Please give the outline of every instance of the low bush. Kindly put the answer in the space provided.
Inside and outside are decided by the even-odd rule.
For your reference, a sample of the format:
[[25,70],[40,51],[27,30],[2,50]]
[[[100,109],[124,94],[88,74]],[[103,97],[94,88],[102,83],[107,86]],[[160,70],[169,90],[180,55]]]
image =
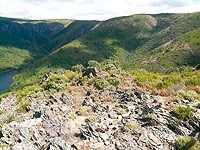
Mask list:
[[199,104],[198,102],[197,107],[200,108],[200,103]]
[[182,120],[186,120],[186,118],[188,118],[194,114],[192,113],[194,110],[194,109],[189,107],[179,106],[175,111],[176,117],[181,120],[184,121]]
[[4,113],[6,111],[0,111],[0,115]]
[[82,64],[77,64],[76,66],[72,66],[71,70],[72,68],[72,71],[76,72],[80,72],[79,73],[83,71],[84,67]]
[[91,115],[93,116],[89,116],[88,119],[88,121],[91,123],[93,123],[97,121],[97,116]]
[[118,77],[106,77],[106,79],[109,83],[110,84],[116,86],[122,83],[122,79]]
[[37,98],[42,96],[43,94],[43,89],[41,87],[37,87],[39,88],[36,88],[32,91],[29,92],[27,96],[33,98]]
[[6,121],[9,123],[12,122],[15,116],[14,114],[6,116],[8,117]]
[[185,100],[186,99],[190,101],[194,101],[195,99],[199,99],[200,96],[194,91],[191,91],[179,90],[177,93],[178,96],[182,96]]
[[182,136],[184,137],[180,137],[177,141],[177,146],[178,150],[199,150],[200,148],[200,142],[199,141],[194,139],[193,137],[189,136]]
[[85,76],[81,78],[81,82],[82,84],[86,84],[88,79],[87,76]]
[[102,65],[98,62],[94,60],[90,60],[88,63],[89,67],[91,67],[100,68],[101,66]]
[[3,93],[5,94],[1,94],[0,97],[0,102],[1,102],[3,98],[8,97],[8,94],[10,93]]
[[119,115],[126,114],[128,112],[124,109],[121,109],[117,111],[118,116]]
[[88,106],[81,106],[76,112],[77,115],[82,116],[86,116],[90,115],[93,111],[92,107]]
[[193,77],[186,80],[185,83],[187,86],[193,86],[200,85],[200,76],[193,76]]
[[[34,94],[38,93],[36,92],[38,88],[39,89],[42,91],[41,87],[37,84],[35,84],[31,86],[27,86],[23,88],[23,89],[16,92],[17,98],[17,102],[20,103],[21,103],[23,98],[27,99],[29,97],[33,96],[34,97],[38,97],[35,95]],[[42,95],[37,95],[40,96]]]
[[101,67],[105,70],[108,71],[116,71],[121,68],[121,63],[119,61],[111,59],[107,59],[101,63]]
[[103,89],[109,86],[111,84],[104,78],[100,78],[95,80],[95,85],[97,89]]
[[54,93],[67,88],[69,80],[68,78],[62,75],[56,74],[52,74],[45,83],[44,81],[42,85],[42,86],[44,89],[49,91],[50,92]]
[[75,120],[77,118],[77,114],[76,116],[75,112],[70,112],[72,113],[69,113],[67,118],[70,120]]
[[31,102],[25,102],[27,103],[22,103],[20,107],[18,109],[14,110],[19,113],[27,113],[28,111],[28,107],[31,106]]
[[131,133],[135,131],[140,125],[137,121],[129,121],[131,122],[127,122],[124,127],[125,131],[129,133]]
[[166,88],[172,85],[175,85],[181,83],[181,80],[178,76],[174,75],[169,75],[165,77],[162,79],[162,82],[159,82],[156,87],[159,89]]

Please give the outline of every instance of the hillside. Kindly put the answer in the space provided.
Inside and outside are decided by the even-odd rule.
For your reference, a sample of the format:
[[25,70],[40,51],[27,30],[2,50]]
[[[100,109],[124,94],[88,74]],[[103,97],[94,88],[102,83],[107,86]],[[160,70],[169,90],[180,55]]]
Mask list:
[[[1,149],[6,150],[12,149],[17,150],[36,150],[40,149],[45,150],[51,149],[60,150],[86,150],[90,149],[99,150],[111,149],[122,150],[140,150],[144,149],[149,150],[163,150],[167,149],[188,150],[196,150],[200,149],[200,143],[198,138],[200,126],[200,101],[200,72],[196,71],[185,72],[168,75],[164,75],[160,73],[141,72],[132,71],[131,74],[121,69],[118,62],[111,60],[107,60],[101,63],[94,61],[88,62],[90,67],[85,68],[80,65],[72,67],[73,70],[57,70],[43,75],[41,81],[31,86],[27,86],[20,90],[6,93],[0,96],[0,140],[0,145]],[[154,91],[148,91],[144,89],[150,85],[154,86]],[[158,95],[159,91],[163,95]]]
[[5,32],[0,31],[0,73],[6,72],[15,69],[17,69],[23,65],[27,65],[29,62],[42,57],[43,56],[47,54],[47,52],[46,50],[39,47],[38,47],[30,42],[25,40],[9,34]]
[[1,37],[0,46],[0,73],[6,72],[16,68],[21,68],[31,62],[46,55],[55,48],[59,48],[65,44],[87,33],[92,28],[96,25],[97,21],[79,21],[63,19],[51,20],[28,20],[24,19],[6,18],[0,17],[0,39]]
[[[102,22],[98,23],[93,31],[63,46],[47,56],[43,58],[31,66],[24,69],[25,70],[16,77],[16,80],[21,84],[22,79],[29,80],[28,84],[31,84],[38,80],[41,75],[47,71],[54,70],[57,68],[63,68],[67,69],[74,65],[79,64],[86,65],[88,61],[92,59],[100,62],[111,57],[120,61],[124,69],[129,70],[136,68],[144,68],[149,71],[168,72],[175,69],[178,67],[189,65],[194,66],[198,64],[199,54],[198,55],[199,49],[198,42],[192,42],[194,41],[198,41],[198,30],[200,26],[200,13],[193,13],[189,14],[168,14],[146,15],[137,15],[115,18]],[[186,49],[180,45],[188,45]],[[189,47],[190,52],[184,52]],[[191,32],[195,36],[188,36]],[[172,59],[168,57],[177,58],[182,58],[180,59]],[[35,73],[35,77],[31,75]],[[167,46],[169,50],[166,50]],[[181,40],[181,38],[186,40]]]
[[71,20],[66,20],[66,22],[57,20],[56,19],[54,23],[54,20],[26,20],[22,19],[4,18],[0,18],[0,30],[24,39],[29,41],[33,43],[41,46],[50,40],[54,35],[62,30],[73,21]]
[[169,72],[177,69],[181,66],[194,66],[200,63],[200,28],[198,28],[180,36],[177,38],[166,43],[151,51],[146,57],[146,58],[141,61],[140,61],[142,65],[138,63],[136,64],[140,67],[146,68],[148,69],[149,68],[154,71],[166,72],[168,71]]
[[78,20],[71,23],[71,24],[61,31],[55,35],[54,36],[47,44],[45,44],[44,48],[48,50],[48,51],[52,51],[57,49],[69,43],[74,40],[91,31],[95,26],[98,22],[99,21],[80,21]]

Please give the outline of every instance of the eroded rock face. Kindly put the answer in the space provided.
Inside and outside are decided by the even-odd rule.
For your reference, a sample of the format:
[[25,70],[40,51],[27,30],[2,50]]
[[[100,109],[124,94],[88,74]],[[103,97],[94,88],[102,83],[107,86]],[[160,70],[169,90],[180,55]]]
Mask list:
[[[46,95],[45,97],[36,99],[31,99],[32,103],[27,113],[20,113],[16,114],[16,109],[18,105],[16,101],[16,97],[11,95],[7,98],[4,98],[0,105],[0,109],[5,112],[0,115],[2,127],[0,136],[1,136],[0,145],[4,145],[3,149],[7,150],[11,149],[18,150],[35,150],[39,149],[44,150],[59,150],[88,149],[90,148],[100,150],[110,149],[127,150],[172,150],[176,148],[175,144],[178,136],[195,134],[200,129],[199,124],[199,120],[195,115],[186,121],[182,122],[175,118],[171,112],[163,108],[163,103],[159,102],[162,97],[156,97],[135,89],[134,87],[125,88],[121,87],[109,87],[103,90],[98,90],[91,87],[84,87],[80,86],[76,88],[78,92],[83,94],[82,99],[79,100],[75,99],[76,91],[75,89],[69,93],[62,92],[57,94]],[[15,114],[12,119],[5,119],[7,115]],[[93,112],[88,112],[87,108],[91,108]],[[79,109],[79,116],[74,114]],[[130,124],[134,123],[137,122],[137,127]],[[85,92],[80,92],[81,88]]]

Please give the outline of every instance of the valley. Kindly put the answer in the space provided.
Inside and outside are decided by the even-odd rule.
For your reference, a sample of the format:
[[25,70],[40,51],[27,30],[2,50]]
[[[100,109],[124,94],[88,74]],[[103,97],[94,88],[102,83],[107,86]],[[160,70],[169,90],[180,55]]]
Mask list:
[[86,150],[91,149],[144,150],[166,150],[170,149],[185,150],[196,150],[200,149],[199,139],[200,135],[200,83],[200,12],[194,13],[183,13],[141,14],[112,18],[104,21],[90,20],[58,19],[34,20],[0,17],[0,149],[7,150],[39,150]]

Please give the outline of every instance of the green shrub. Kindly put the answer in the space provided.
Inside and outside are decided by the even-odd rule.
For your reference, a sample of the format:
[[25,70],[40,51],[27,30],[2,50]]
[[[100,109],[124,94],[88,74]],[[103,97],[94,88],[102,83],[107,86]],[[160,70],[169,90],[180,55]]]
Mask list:
[[0,111],[0,115],[4,113],[6,111]]
[[173,85],[173,83],[169,81],[165,80],[163,81],[158,83],[156,87],[159,89],[166,88],[172,85]]
[[[31,97],[31,92],[32,94],[35,93],[35,89],[37,91],[36,89],[41,89],[42,90],[40,86],[37,84],[35,84],[31,86],[27,86],[23,88],[23,89],[16,92],[17,96],[17,102],[20,103],[21,103],[23,98],[27,98],[26,99],[30,96]],[[30,95],[29,94],[30,92]]]
[[56,74],[54,74],[50,76],[46,82],[43,82],[42,87],[46,90],[50,91],[50,92],[54,93],[67,88],[69,79],[66,77],[62,75]]
[[5,94],[1,94],[0,97],[0,102],[1,102],[3,98],[8,97],[8,94],[10,93],[3,93]]
[[101,89],[108,87],[110,85],[108,81],[104,78],[99,78],[101,79],[97,79],[96,78],[95,83],[96,88]]
[[178,96],[182,96],[185,100],[186,99],[190,101],[194,101],[195,99],[199,99],[199,95],[194,91],[189,91],[179,90],[177,93]]
[[175,111],[176,117],[181,120],[183,121],[184,120],[189,117],[193,115],[192,111],[194,111],[194,109],[192,108],[181,106],[179,106]]
[[200,142],[199,141],[194,139],[193,137],[187,136],[182,136],[184,137],[180,137],[177,141],[177,144],[178,150],[199,150],[200,148]]
[[40,86],[39,88],[35,88],[34,90],[29,92],[27,96],[31,98],[37,98],[42,96],[43,95],[42,91],[43,93],[43,90]]
[[105,66],[105,70],[108,71],[117,71],[117,69],[115,65],[113,64],[108,64]]
[[106,77],[106,79],[109,83],[110,84],[116,86],[122,83],[122,79],[118,77]]
[[27,113],[28,109],[27,109],[30,105],[31,107],[31,102],[25,102],[27,103],[22,103],[20,107],[18,109],[14,110],[19,113]]
[[80,73],[80,71],[81,73],[84,68],[85,67],[81,64],[77,64],[76,66],[72,66],[71,70],[72,68],[72,71],[76,72],[76,71]]
[[6,116],[8,117],[7,120],[8,123],[12,122],[14,118],[15,115],[14,114]]
[[182,78],[191,77],[193,76],[193,72],[183,72],[181,75]]
[[85,76],[81,78],[81,80],[82,84],[86,84],[88,78],[86,77],[88,76]]
[[159,82],[156,87],[159,89],[166,88],[172,85],[175,85],[181,83],[181,79],[176,75],[174,74],[170,74],[172,75],[165,76],[162,80],[162,82]]
[[[107,66],[110,66],[108,65],[113,66],[118,69],[119,68],[121,68],[121,63],[119,61],[112,59],[107,59],[101,63],[101,65],[103,68]],[[109,64],[113,64],[111,65]]]
[[148,82],[155,82],[158,78],[158,73],[148,72],[146,70],[142,69],[137,69],[139,70],[133,70],[129,73],[136,76],[136,82],[138,86],[143,86]]
[[197,107],[200,108],[200,103],[199,104],[198,102]]
[[136,69],[137,72],[141,74],[148,73],[145,69]]
[[100,68],[101,66],[101,64],[94,60],[90,60],[88,63],[89,67],[91,67]]
[[200,76],[194,76],[190,78],[185,81],[185,84],[188,86],[193,86],[200,85]]

